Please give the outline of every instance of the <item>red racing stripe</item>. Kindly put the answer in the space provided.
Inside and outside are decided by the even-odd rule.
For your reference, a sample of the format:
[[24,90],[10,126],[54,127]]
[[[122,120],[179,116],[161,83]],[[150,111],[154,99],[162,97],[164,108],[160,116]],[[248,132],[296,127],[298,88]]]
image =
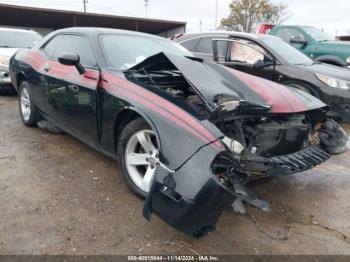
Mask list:
[[229,71],[237,77],[243,82],[251,89],[264,99],[268,104],[272,106],[272,112],[277,113],[286,113],[303,112],[307,110],[307,109],[303,101],[298,98],[292,91],[282,85],[276,83],[271,81],[228,68]]
[[[189,114],[180,108],[176,106],[170,102],[151,92],[132,83],[125,79],[119,78],[114,75],[107,72],[102,72],[102,79],[112,84],[109,88],[114,87],[119,89],[114,89],[114,91],[118,91],[121,88],[125,89],[128,92],[138,97],[139,98],[143,99],[141,104],[143,104],[148,107],[150,107],[144,103],[150,103],[156,106],[152,108],[165,117],[172,121],[176,123],[182,123],[181,126],[189,132],[197,137],[201,134],[201,140],[207,143],[212,142],[216,140],[216,138],[194,118]],[[217,149],[222,150],[222,145],[218,140],[217,142],[212,143]]]
[[[210,143],[215,148],[220,151],[224,150],[222,144],[197,120],[185,111],[157,95],[125,79],[116,76],[107,72],[101,72],[101,79],[106,81],[100,81],[101,85],[105,88],[122,95],[147,107],[173,122],[187,131],[200,140],[205,142],[206,144]],[[37,71],[42,74],[48,74],[66,81],[72,81],[78,84],[92,88],[96,88],[98,73],[93,70],[87,70],[85,74],[81,75],[77,72],[75,67],[62,65],[57,62],[48,60],[41,54],[30,50],[23,59]],[[44,72],[44,66],[48,65],[51,68],[49,72]]]
[[[49,75],[54,76],[52,77],[60,78],[68,82],[73,82],[79,85],[81,85],[91,89],[96,89],[97,85],[97,82],[99,78],[99,71],[87,69],[83,75],[80,75],[75,67],[63,65],[58,62],[49,60],[41,54],[37,52],[32,51],[28,51],[28,52],[23,59],[37,71],[42,74]],[[44,70],[44,66],[49,66],[51,71],[45,72]]]

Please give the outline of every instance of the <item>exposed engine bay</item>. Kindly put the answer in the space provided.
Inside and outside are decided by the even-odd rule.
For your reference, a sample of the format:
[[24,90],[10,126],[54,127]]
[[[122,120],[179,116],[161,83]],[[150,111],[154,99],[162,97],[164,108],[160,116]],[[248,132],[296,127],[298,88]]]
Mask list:
[[[336,121],[327,118],[327,109],[323,103],[316,99],[303,94],[294,94],[292,90],[283,90],[299,103],[299,107],[294,107],[281,97],[270,94],[271,103],[265,103],[263,98],[265,94],[260,93],[236,79],[236,82],[214,81],[222,85],[216,89],[210,83],[211,79],[173,57],[160,54],[150,58],[134,67],[124,72],[127,79],[170,100],[200,120],[207,120],[214,125],[223,134],[221,141],[227,149],[216,156],[210,166],[212,173],[218,182],[225,190],[226,197],[234,199],[232,206],[236,212],[245,213],[245,203],[265,211],[269,209],[268,203],[255,197],[247,187],[248,181],[269,177],[292,174],[310,169],[326,161],[332,154],[344,152],[350,148],[349,138]],[[166,204],[168,200],[160,200],[164,197],[172,199],[177,203],[182,200],[186,201],[179,192],[180,188],[176,187],[177,183],[183,183],[181,176],[181,171],[174,171],[155,183],[152,193],[161,207],[153,203],[150,197],[146,203],[144,211],[145,218],[150,218],[149,210],[164,210],[157,215],[168,214],[162,218],[176,226],[196,237],[206,234],[210,227],[205,226],[209,222],[195,223],[200,229],[187,228],[187,222],[180,220],[188,215],[179,216],[179,222],[173,215],[173,210]],[[216,65],[206,64],[202,65],[201,61],[197,61],[200,66],[196,69],[206,71],[211,71],[215,65],[219,77],[230,79],[232,76]],[[181,169],[194,170],[190,168],[196,160],[192,160]],[[194,201],[201,202],[208,198],[200,198]],[[279,111],[272,107],[279,104]],[[207,188],[203,187],[200,192],[206,192]],[[192,62],[197,60],[191,57]],[[198,85],[204,88],[199,90]],[[278,86],[274,88],[285,88]],[[265,89],[268,93],[272,91]]]

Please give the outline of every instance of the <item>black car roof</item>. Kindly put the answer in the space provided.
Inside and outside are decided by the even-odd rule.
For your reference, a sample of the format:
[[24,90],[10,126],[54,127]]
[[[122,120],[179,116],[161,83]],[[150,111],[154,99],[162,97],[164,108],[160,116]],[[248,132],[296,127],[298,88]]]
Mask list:
[[108,28],[90,27],[70,27],[72,28],[67,28],[58,30],[54,32],[55,34],[60,33],[83,33],[88,35],[103,34],[127,34],[129,35],[153,37],[155,38],[164,39],[162,37],[145,33],[127,30],[117,29]]

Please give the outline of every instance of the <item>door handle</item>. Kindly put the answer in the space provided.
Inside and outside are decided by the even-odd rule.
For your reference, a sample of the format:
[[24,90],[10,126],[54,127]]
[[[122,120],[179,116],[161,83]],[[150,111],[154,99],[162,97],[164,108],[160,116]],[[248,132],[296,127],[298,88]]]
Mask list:
[[43,69],[45,72],[46,72],[50,71],[51,67],[49,65],[45,65]]

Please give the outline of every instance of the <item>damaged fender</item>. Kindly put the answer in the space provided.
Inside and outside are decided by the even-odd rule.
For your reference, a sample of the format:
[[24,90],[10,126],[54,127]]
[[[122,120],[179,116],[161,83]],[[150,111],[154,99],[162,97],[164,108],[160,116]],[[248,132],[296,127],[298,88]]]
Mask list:
[[230,205],[235,199],[231,192],[223,187],[212,173],[211,168],[211,164],[218,153],[209,146],[206,146],[201,149],[180,168],[173,173],[168,172],[163,168],[157,168],[155,179],[145,203],[143,214],[149,221],[153,212],[169,224],[181,231],[193,237],[201,237],[214,229],[217,221],[225,206]]

